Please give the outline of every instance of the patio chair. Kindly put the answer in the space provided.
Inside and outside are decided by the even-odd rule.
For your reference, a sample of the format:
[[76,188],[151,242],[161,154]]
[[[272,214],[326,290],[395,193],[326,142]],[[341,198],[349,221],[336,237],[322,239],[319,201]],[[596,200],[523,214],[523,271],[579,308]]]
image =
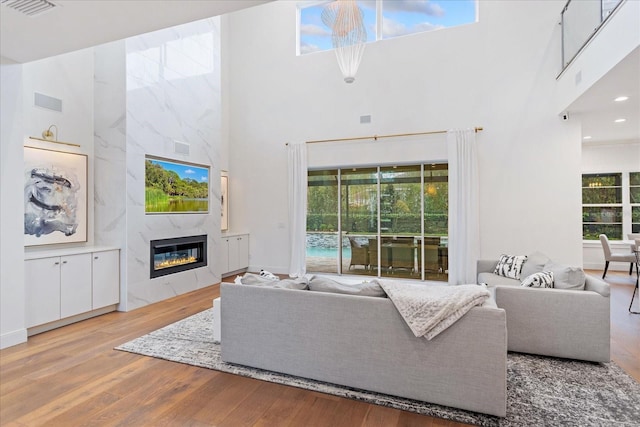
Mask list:
[[[369,257],[370,269],[374,270],[373,269],[378,267],[378,239],[369,239]],[[380,265],[382,269],[387,269],[391,266],[389,254],[389,247],[384,246],[385,242],[385,238],[383,238],[380,254]]]
[[365,270],[369,267],[369,249],[367,245],[362,245],[358,243],[355,237],[351,236],[347,236],[349,240],[351,251],[351,257],[349,269],[354,266],[361,265],[363,266]]
[[416,248],[413,244],[413,238],[411,242],[406,242],[396,243],[391,249],[391,266],[394,271],[398,269],[404,269],[409,270],[412,274],[415,270],[415,252]]

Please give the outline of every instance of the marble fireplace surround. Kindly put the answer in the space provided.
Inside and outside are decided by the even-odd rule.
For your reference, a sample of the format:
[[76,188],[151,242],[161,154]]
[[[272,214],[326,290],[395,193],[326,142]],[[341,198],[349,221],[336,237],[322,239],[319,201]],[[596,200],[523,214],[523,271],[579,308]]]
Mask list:
[[[95,48],[94,141],[95,171],[95,243],[121,246],[121,294],[119,310],[127,311],[210,285],[220,280],[220,269],[215,256],[221,245],[220,231],[220,208],[220,154],[221,126],[219,17],[204,20],[141,35]],[[210,167],[210,208],[208,213],[145,215],[145,159],[146,155],[206,165]],[[207,266],[150,279],[151,260],[149,254],[151,240],[207,234]]]

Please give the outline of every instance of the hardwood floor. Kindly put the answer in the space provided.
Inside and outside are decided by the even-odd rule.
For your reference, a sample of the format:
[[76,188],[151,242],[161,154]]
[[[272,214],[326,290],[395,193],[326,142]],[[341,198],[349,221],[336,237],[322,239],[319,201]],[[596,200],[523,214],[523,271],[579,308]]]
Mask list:
[[[219,295],[219,284],[126,313],[115,312],[31,337],[28,342],[0,351],[0,425],[5,426],[109,426],[113,425],[144,426],[441,426],[462,426],[462,424],[332,396],[114,350],[116,346],[173,322],[211,307],[212,299]],[[640,382],[640,315],[631,315],[627,311],[635,280],[621,272],[608,272],[607,279],[612,288],[611,307],[612,359]],[[602,272],[590,271],[595,276]]]

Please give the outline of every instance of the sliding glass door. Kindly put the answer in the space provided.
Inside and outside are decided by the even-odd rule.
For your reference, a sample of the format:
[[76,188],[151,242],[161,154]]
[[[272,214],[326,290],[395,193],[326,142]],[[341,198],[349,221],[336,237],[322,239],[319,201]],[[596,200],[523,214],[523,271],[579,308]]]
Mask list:
[[341,170],[341,216],[342,230],[344,234],[343,271],[355,274],[371,274],[371,253],[370,240],[378,236],[378,168],[353,168]]
[[386,166],[309,171],[307,234],[307,271],[312,272],[363,274],[382,277],[410,278],[447,281],[447,251],[448,201],[447,164],[442,164]]
[[338,211],[339,207],[338,190],[338,169],[330,170],[308,171],[307,220],[306,263],[307,271],[314,272],[340,273],[339,262],[340,247],[339,230],[340,224]]
[[448,273],[448,164],[425,164],[424,169],[423,189],[424,199],[424,212],[423,216],[424,230],[424,278],[428,280],[448,280]]

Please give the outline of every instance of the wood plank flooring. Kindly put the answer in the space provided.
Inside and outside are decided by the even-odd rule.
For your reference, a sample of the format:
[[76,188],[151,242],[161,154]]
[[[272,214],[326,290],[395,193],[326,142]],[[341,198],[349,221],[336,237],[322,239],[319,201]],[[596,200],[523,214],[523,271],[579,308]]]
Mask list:
[[[462,426],[462,424],[332,396],[114,350],[115,346],[211,307],[212,299],[219,295],[218,284],[126,313],[111,313],[31,337],[28,342],[0,351],[0,426],[301,426]],[[635,281],[623,272],[610,272],[606,277],[612,288],[611,307],[612,359],[640,382],[640,315],[629,315],[627,310]],[[594,276],[602,272],[590,271]]]

